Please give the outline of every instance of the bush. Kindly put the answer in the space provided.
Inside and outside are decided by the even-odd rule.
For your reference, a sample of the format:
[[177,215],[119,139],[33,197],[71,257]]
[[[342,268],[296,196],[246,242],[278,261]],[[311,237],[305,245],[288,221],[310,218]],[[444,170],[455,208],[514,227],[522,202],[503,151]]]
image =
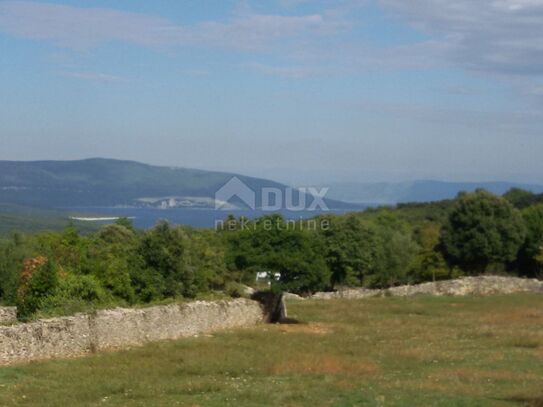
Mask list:
[[451,274],[444,258],[442,254],[438,252],[429,250],[425,250],[418,254],[415,259],[412,271],[413,282],[418,283],[429,281],[433,281],[444,280],[450,278]]
[[56,267],[51,260],[44,257],[36,258],[25,261],[25,267],[21,275],[21,283],[17,295],[18,318],[25,320],[40,308],[41,308],[44,301],[48,296],[52,296],[56,294],[56,290],[58,286],[58,277]]
[[57,288],[54,294],[43,299],[40,304],[39,313],[47,315],[66,315],[78,312],[87,311],[91,308],[115,303],[113,297],[102,287],[100,283],[94,276],[86,275],[70,275],[65,278],[60,280]]
[[14,234],[11,239],[0,240],[0,302],[9,305],[15,305],[17,301],[17,291],[20,284],[21,266],[25,258],[29,258],[32,253],[30,246],[26,238],[19,234]]
[[241,284],[233,282],[229,282],[226,286],[225,290],[226,294],[233,298],[240,298],[245,296],[245,286]]

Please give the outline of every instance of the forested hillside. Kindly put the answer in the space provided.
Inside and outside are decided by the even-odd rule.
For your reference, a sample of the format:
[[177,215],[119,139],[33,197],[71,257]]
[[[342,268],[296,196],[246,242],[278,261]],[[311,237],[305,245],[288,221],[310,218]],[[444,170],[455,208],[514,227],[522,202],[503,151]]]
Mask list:
[[238,296],[243,292],[241,284],[254,285],[256,272],[268,272],[273,290],[285,290],[304,295],[321,290],[332,290],[341,286],[385,287],[481,274],[506,274],[540,278],[543,270],[543,197],[524,191],[514,189],[501,198],[482,189],[471,193],[463,193],[453,200],[424,204],[406,204],[393,208],[379,208],[346,215],[325,215],[309,220],[293,222],[272,214],[253,221],[230,216],[218,230],[198,230],[161,222],[151,230],[137,231],[126,218],[83,236],[72,224],[62,232],[43,232],[35,234],[15,234],[0,241],[0,302],[18,305],[21,319],[37,315],[67,313],[94,307],[141,304],[179,298],[189,298],[216,293]]
[[32,233],[45,230],[63,230],[70,222],[75,225],[80,232],[87,233],[98,230],[99,225],[88,222],[81,222],[70,220],[69,213],[65,211],[6,204],[0,203],[0,236],[4,236],[15,231],[19,232]]
[[[275,188],[284,192],[287,186],[273,181],[229,173],[207,171],[174,167],[154,166],[136,162],[97,158],[74,161],[0,161],[0,203],[14,204],[47,208],[59,208],[105,206],[135,206],[148,205],[172,198],[178,198],[185,201],[208,199],[207,205],[213,207],[216,192],[235,176],[255,192],[267,188]],[[325,200],[330,208],[357,207],[330,200]],[[256,193],[256,205],[261,206],[261,194]]]

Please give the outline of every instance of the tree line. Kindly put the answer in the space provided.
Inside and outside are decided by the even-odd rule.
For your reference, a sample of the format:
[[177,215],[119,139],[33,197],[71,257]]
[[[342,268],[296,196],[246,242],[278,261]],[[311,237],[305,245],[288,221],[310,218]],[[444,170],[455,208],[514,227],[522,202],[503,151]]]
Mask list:
[[271,278],[271,289],[304,294],[346,286],[379,288],[454,278],[465,275],[506,274],[540,278],[543,270],[543,199],[526,191],[515,189],[500,197],[483,190],[461,194],[454,200],[422,204],[403,204],[393,208],[382,207],[344,215],[322,215],[310,221],[328,227],[306,228],[308,220],[288,221],[275,214],[248,221],[230,216],[219,230],[201,230],[160,222],[151,230],[137,231],[127,219],[122,219],[91,234],[82,235],[71,225],[61,232],[44,232],[28,235],[16,233],[0,241],[0,303],[18,306],[20,319],[26,319],[36,315],[67,314],[95,307],[144,304],[219,293],[235,296],[242,295],[242,284],[254,286],[256,273],[267,272],[270,276],[279,275],[279,279]]

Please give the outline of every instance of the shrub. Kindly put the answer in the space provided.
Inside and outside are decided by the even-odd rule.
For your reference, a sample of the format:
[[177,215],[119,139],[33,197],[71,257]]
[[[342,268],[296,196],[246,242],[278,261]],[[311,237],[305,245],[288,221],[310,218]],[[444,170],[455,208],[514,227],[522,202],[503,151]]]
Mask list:
[[225,290],[226,294],[233,298],[240,298],[245,296],[245,288],[246,287],[239,283],[231,282],[226,285],[226,286]]
[[55,295],[58,284],[58,277],[56,268],[52,261],[44,257],[36,258],[25,261],[23,271],[21,274],[21,281],[17,295],[17,299],[18,315],[20,319],[26,319],[39,309],[41,308],[42,304],[46,297]]
[[412,272],[413,279],[416,283],[428,281],[436,281],[450,278],[451,274],[444,258],[442,254],[438,252],[430,250],[424,250],[416,256]]
[[76,312],[87,311],[91,308],[115,303],[113,298],[94,276],[88,275],[67,275],[64,279],[60,279],[58,286],[54,294],[46,297],[40,303],[39,313],[47,315],[51,314],[58,315],[63,315],[72,314]]

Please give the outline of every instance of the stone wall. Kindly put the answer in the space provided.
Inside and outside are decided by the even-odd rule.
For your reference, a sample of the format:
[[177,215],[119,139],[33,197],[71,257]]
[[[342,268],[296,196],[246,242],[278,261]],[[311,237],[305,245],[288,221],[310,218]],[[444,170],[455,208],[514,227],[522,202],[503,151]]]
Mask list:
[[253,325],[262,321],[264,317],[261,306],[257,302],[243,299],[228,301],[205,302],[201,301],[179,305],[158,306],[139,309],[118,309],[99,311],[95,314],[80,314],[70,317],[64,317],[8,326],[0,326],[0,365],[51,358],[63,358],[83,355],[98,351],[120,349],[160,340],[169,340],[231,328]]
[[16,307],[0,307],[0,325],[13,323],[17,321],[17,311]]
[[510,277],[486,276],[481,276],[477,277],[467,277],[455,280],[443,281],[395,287],[381,290],[359,289],[347,289],[334,292],[321,293],[317,293],[311,298],[320,299],[329,299],[338,298],[357,299],[380,296],[402,296],[400,297],[419,295],[448,296],[483,295],[500,294],[510,294],[522,292],[532,292],[543,293],[543,282],[535,279],[526,279]]
[[140,309],[118,309],[101,311],[92,319],[91,329],[95,335],[94,344],[96,350],[105,350],[143,344],[147,342],[173,339],[230,328],[253,325],[264,320],[263,312],[258,302],[242,299],[228,301],[206,302],[202,301],[179,305],[159,306]]

